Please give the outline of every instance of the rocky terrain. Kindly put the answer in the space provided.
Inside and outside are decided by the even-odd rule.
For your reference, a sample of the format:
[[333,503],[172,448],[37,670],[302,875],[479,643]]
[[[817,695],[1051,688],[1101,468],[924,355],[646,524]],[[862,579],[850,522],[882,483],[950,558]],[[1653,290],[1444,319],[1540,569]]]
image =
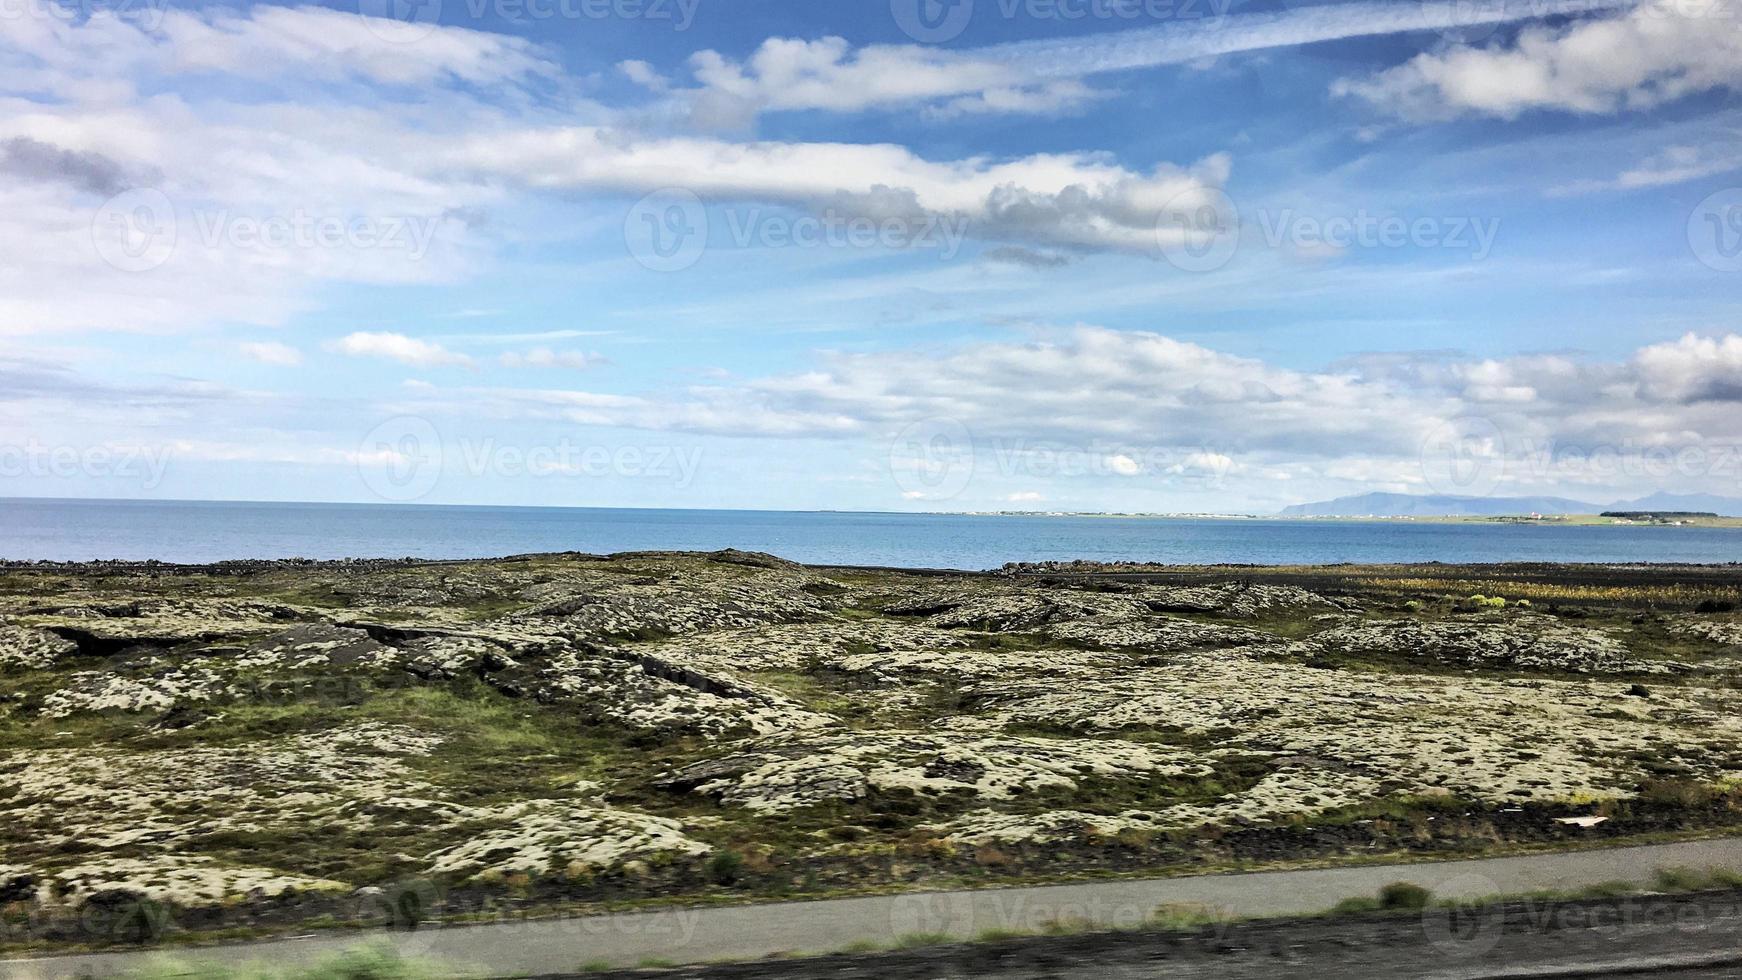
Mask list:
[[1702,569],[1696,577],[1653,569],[1555,576],[1553,568],[1257,570],[1013,566],[985,577],[808,568],[759,554],[546,555],[484,562],[0,565],[0,941],[13,945],[151,940],[171,930],[260,930],[667,899],[712,900],[820,894],[852,888],[1004,882],[1418,852],[1451,853],[1742,824],[1742,727],[1737,690],[1742,620],[1732,611],[1742,569]]

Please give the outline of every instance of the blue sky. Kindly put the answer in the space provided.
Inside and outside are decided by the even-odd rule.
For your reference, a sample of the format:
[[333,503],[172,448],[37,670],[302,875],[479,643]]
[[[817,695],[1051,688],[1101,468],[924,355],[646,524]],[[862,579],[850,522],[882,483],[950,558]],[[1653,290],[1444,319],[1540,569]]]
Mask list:
[[14,1],[0,24],[0,494],[636,506],[946,510],[1271,511],[1293,502],[1366,491],[1559,494],[1601,502],[1662,490],[1742,495],[1742,336],[1742,12],[1712,1],[1504,0],[1311,4],[1212,0],[902,0],[848,4],[651,0],[365,0],[321,6],[206,5],[160,0]]

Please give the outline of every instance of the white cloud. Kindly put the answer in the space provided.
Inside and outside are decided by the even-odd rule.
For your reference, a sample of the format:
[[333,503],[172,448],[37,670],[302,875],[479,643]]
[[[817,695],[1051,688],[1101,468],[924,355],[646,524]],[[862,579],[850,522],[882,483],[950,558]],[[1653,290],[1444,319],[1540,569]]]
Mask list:
[[[523,41],[440,27],[420,43],[386,48],[359,16],[328,10],[257,5],[247,12],[168,10],[155,30],[140,17],[98,11],[82,22],[45,11],[40,0],[21,0],[30,6],[0,22],[0,170],[0,268],[29,270],[0,288],[0,333],[40,333],[85,329],[172,331],[217,324],[277,325],[311,306],[310,293],[323,282],[418,283],[451,281],[479,267],[469,215],[500,201],[502,194],[460,174],[439,174],[423,162],[424,146],[443,143],[452,129],[488,125],[500,114],[475,104],[465,87],[486,82],[511,103],[519,80],[547,71]],[[155,203],[150,216],[163,250],[141,267],[116,256],[121,237],[104,205],[109,193],[129,187],[151,189]],[[322,244],[245,237],[252,227],[300,221],[428,233],[417,248],[392,247],[404,240]],[[191,74],[234,77],[234,86],[176,79]],[[379,83],[395,80],[414,87],[403,91]]]
[[760,201],[845,210],[853,214],[922,223],[943,217],[961,223],[967,234],[982,240],[1027,242],[1064,247],[1155,253],[1158,219],[1165,213],[1195,211],[1214,202],[1231,169],[1230,157],[1219,153],[1186,168],[1162,163],[1146,174],[1129,170],[1102,154],[1040,154],[1004,161],[975,158],[942,162],[923,159],[904,147],[890,144],[735,142],[689,137],[636,138],[633,134],[593,127],[568,127],[493,134],[455,149],[459,165],[513,177],[532,187],[610,190],[637,194],[677,186],[712,199]]
[[[407,411],[588,424],[749,438],[794,437],[859,442],[887,456],[893,439],[917,421],[966,431],[987,461],[987,477],[1106,478],[1133,492],[1170,481],[1206,486],[1247,480],[1228,499],[1273,499],[1275,480],[1301,484],[1292,496],[1384,486],[1435,490],[1422,455],[1449,426],[1475,420],[1479,432],[1492,427],[1516,492],[1589,492],[1601,500],[1668,487],[1725,492],[1723,464],[1742,448],[1742,336],[1690,337],[1649,347],[1622,361],[1598,361],[1557,354],[1467,360],[1443,354],[1401,354],[1361,359],[1317,371],[1289,369],[1153,334],[1082,327],[1028,342],[987,342],[937,349],[828,354],[813,370],[645,396],[502,388],[439,390],[401,407]],[[1691,449],[1708,469],[1650,475]],[[1030,485],[999,488],[998,495],[1033,489]]]
[[[1081,80],[1104,73],[1202,62],[1224,55],[1297,46],[1347,38],[1474,28],[1540,17],[1540,6],[1525,4],[1428,4],[1404,2],[1318,4],[1277,11],[1229,15],[1227,0],[1206,3],[1177,5],[1177,18],[1151,27],[1106,31],[1056,40],[1021,41],[975,49],[949,49],[920,45],[870,45],[854,49],[844,38],[769,38],[742,61],[710,49],[693,54],[688,65],[700,87],[671,93],[688,106],[691,121],[704,128],[727,130],[745,128],[763,111],[820,109],[844,113],[922,105],[930,118],[989,113],[1053,114],[1079,109],[1100,96]],[[618,69],[653,92],[667,93],[670,82],[645,62],[623,62]],[[1634,0],[1584,0],[1577,9],[1587,12],[1630,6]]]
[[1335,93],[1357,96],[1412,117],[1430,118],[1471,113],[1511,119],[1527,111],[1542,109],[1594,114],[1652,107],[1696,92],[1742,87],[1742,25],[1726,4],[1708,4],[1698,10],[1680,2],[1643,5],[1621,16],[1579,22],[1564,28],[1533,27],[1522,32],[1513,43],[1480,48],[1464,46],[1419,55],[1404,64],[1364,79],[1344,79],[1334,86]]
[[1705,147],[1685,145],[1670,146],[1609,179],[1575,181],[1550,190],[1551,197],[1602,191],[1630,191],[1672,185],[1742,169],[1742,143],[1733,136],[1727,140]]
[[[1420,3],[1404,2],[1366,2],[1300,5],[1280,10],[1224,15],[1227,5],[1210,4],[1207,9],[1178,3],[1179,19],[1152,27],[1002,44],[965,52],[975,58],[1021,65],[1035,78],[1079,78],[1102,73],[1198,62],[1228,54],[1285,48],[1345,39],[1417,32],[1464,30],[1535,19],[1543,15],[1541,3]],[[1579,0],[1577,11],[1590,12],[1634,6],[1635,0]],[[1189,17],[1187,9],[1205,9],[1203,18]]]
[[1022,491],[1009,494],[1005,497],[1006,502],[1017,503],[1034,503],[1043,502],[1047,499],[1044,494],[1036,491]]
[[301,352],[295,348],[279,342],[245,342],[238,345],[239,352],[249,359],[274,366],[291,367],[300,365],[303,359]]
[[604,361],[599,355],[573,351],[564,351],[541,347],[523,352],[505,352],[500,355],[499,362],[502,366],[510,368],[565,368],[579,370],[593,367]]
[[[738,128],[757,113],[772,110],[820,109],[847,113],[950,100],[933,111],[943,116],[971,113],[1056,113],[1089,102],[1095,95],[1078,80],[1037,81],[1014,61],[989,59],[918,45],[873,45],[855,49],[842,37],[827,37],[812,41],[794,38],[768,38],[742,63],[710,49],[692,55],[689,66],[700,87],[679,94],[690,103],[692,120],[705,128]],[[625,64],[622,69],[653,91],[664,91],[667,84],[643,63]]]
[[923,114],[929,119],[946,119],[968,115],[1009,114],[1054,115],[1069,113],[1109,94],[1095,90],[1077,80],[1062,80],[1029,87],[991,88],[955,98],[935,107],[928,107]]
[[331,344],[333,350],[351,356],[385,358],[409,365],[423,367],[448,366],[472,366],[473,360],[468,356],[450,351],[438,344],[390,332],[355,332]]
[[1732,334],[1719,338],[1705,337],[1689,334],[1677,341],[1650,346],[1639,351],[1634,359],[1635,369],[1643,393],[1650,398],[1678,403],[1723,402],[1734,404],[1742,402],[1742,337]]
[[[557,66],[534,45],[521,38],[445,26],[431,30],[410,45],[393,38],[407,27],[398,21],[374,21],[357,13],[313,7],[277,7],[263,3],[242,11],[211,7],[197,10],[166,8],[154,31],[142,2],[119,13],[98,9],[83,25],[53,14],[10,18],[10,28],[22,32],[25,46],[59,68],[149,70],[155,75],[218,73],[258,78],[285,77],[361,80],[398,85],[424,85],[450,81],[481,85],[554,75]],[[40,0],[20,0],[19,4],[41,11]],[[90,64],[73,64],[74,55],[91,57]]]

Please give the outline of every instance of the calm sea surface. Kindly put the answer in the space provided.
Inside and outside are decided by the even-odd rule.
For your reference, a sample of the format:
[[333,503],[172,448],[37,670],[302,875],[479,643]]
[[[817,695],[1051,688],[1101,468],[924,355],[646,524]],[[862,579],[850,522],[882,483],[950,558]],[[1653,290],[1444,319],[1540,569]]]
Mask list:
[[868,513],[194,502],[88,501],[0,498],[0,559],[113,559],[201,562],[240,558],[485,557],[541,551],[708,550],[726,547],[765,551],[802,562],[977,569],[1018,561],[1080,558],[1188,563],[1286,563],[1439,561],[1742,562],[1742,530],[1659,527],[1597,527],[1306,521],[967,516]]

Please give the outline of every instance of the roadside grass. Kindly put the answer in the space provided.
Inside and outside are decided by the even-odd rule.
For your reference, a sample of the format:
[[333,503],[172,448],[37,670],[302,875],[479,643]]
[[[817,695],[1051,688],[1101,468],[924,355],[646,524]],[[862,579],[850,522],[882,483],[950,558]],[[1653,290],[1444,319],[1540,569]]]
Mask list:
[[1742,888],[1742,872],[1725,869],[1700,869],[1684,867],[1660,868],[1656,873],[1655,879],[1658,889],[1667,892],[1676,892]]
[[[1106,932],[1190,932],[1269,920],[1353,917],[1372,915],[1422,914],[1431,909],[1484,907],[1521,902],[1570,902],[1640,895],[1742,888],[1742,873],[1727,869],[1660,868],[1652,884],[1621,881],[1602,882],[1578,888],[1501,894],[1465,899],[1436,899],[1428,888],[1402,880],[1384,885],[1373,895],[1347,898],[1318,913],[1303,915],[1241,916],[1219,908],[1189,903],[1163,904],[1136,926],[1119,929],[1072,917],[1054,918],[1032,929],[992,928],[967,938],[936,931],[905,933],[887,942],[861,940],[841,946],[833,955],[871,955],[952,945],[977,945]],[[279,968],[248,964],[196,965],[167,956],[148,968],[126,974],[135,980],[169,980],[175,978],[206,980],[432,980],[441,974],[434,965],[402,959],[391,951],[363,946],[305,967]],[[579,965],[579,974],[613,973],[620,969],[607,961],[595,960]],[[643,957],[634,970],[673,969],[677,964],[667,958]]]
[[897,937],[893,943],[891,948],[906,950],[952,943],[962,941],[946,933],[938,932],[917,932],[907,934]]
[[391,951],[366,947],[341,953],[305,967],[273,967],[246,962],[218,965],[190,963],[167,957],[151,967],[126,974],[132,980],[436,980],[443,975],[434,965],[403,959]]
[[1429,888],[1403,880],[1384,885],[1373,895],[1348,897],[1315,914],[1240,915],[1222,908],[1186,903],[1160,905],[1138,925],[1121,929],[1073,918],[1055,919],[1033,929],[996,928],[984,930],[970,940],[941,933],[912,933],[885,944],[861,941],[839,949],[839,953],[868,953],[955,944],[989,944],[1052,936],[1123,932],[1193,932],[1208,928],[1221,928],[1244,922],[1425,913],[1432,909],[1488,907],[1520,902],[1572,902],[1621,897],[1742,889],[1742,872],[1725,869],[1701,869],[1674,867],[1657,870],[1652,884],[1615,880],[1575,888],[1506,893],[1467,898],[1436,898]]

